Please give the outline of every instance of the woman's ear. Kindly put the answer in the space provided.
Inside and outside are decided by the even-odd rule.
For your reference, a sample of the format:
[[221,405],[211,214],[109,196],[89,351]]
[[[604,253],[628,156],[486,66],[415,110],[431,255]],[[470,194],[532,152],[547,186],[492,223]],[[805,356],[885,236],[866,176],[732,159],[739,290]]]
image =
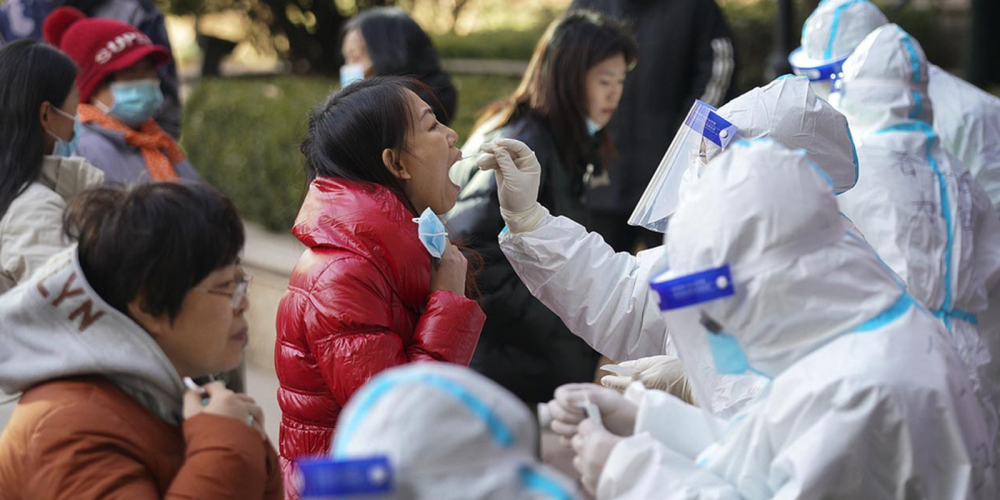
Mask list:
[[43,101],[39,109],[39,122],[43,129],[49,130],[49,123],[52,117],[53,112],[51,103],[47,101]]
[[387,148],[383,150],[382,159],[385,166],[393,176],[401,180],[408,180],[412,178],[410,174],[400,161],[399,155],[392,149]]
[[144,310],[142,304],[144,299],[140,296],[135,298],[126,305],[130,316],[154,338],[160,337],[169,330],[170,322],[166,314],[157,317]]

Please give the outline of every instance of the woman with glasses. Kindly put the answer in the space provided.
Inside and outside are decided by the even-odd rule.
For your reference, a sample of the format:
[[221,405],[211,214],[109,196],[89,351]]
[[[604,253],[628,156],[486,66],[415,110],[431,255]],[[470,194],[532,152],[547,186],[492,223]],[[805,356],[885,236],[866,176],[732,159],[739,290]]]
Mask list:
[[0,500],[39,498],[101,499],[108,498],[152,499],[157,498],[280,499],[284,491],[277,454],[265,435],[262,409],[248,396],[235,393],[216,381],[199,387],[189,380],[235,368],[241,361],[247,340],[246,295],[250,279],[237,260],[244,243],[244,230],[236,210],[227,199],[206,184],[150,183],[126,191],[104,188],[86,192],[72,200],[65,216],[67,236],[79,242],[54,256],[36,275],[0,297],[0,390],[24,393],[0,440]]
[[61,221],[67,198],[88,187],[103,183],[103,173],[79,157],[72,157],[78,137],[79,124],[76,118],[79,93],[74,85],[77,69],[73,62],[56,48],[32,40],[21,40],[0,48],[0,133],[0,295],[27,278],[50,257],[66,246],[62,238]]

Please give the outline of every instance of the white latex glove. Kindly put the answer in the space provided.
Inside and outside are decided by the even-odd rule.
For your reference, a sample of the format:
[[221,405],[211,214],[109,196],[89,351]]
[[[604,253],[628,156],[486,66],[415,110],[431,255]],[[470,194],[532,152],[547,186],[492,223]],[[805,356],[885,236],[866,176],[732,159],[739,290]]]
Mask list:
[[571,445],[576,454],[572,462],[574,467],[581,475],[581,482],[586,490],[595,496],[601,474],[614,447],[624,438],[613,434],[592,419],[587,419],[579,425],[577,434],[572,438]]
[[684,366],[680,359],[670,356],[660,355],[618,363],[620,367],[638,372],[632,376],[623,375],[605,375],[601,380],[602,385],[619,391],[624,392],[632,381],[640,381],[646,388],[665,391],[690,404],[695,405],[690,383],[684,371]]
[[584,408],[587,399],[598,408],[604,426],[610,431],[621,436],[629,436],[633,433],[638,407],[616,391],[594,384],[566,384],[556,389],[554,399],[548,403],[549,410],[552,420],[551,425],[552,431],[561,436],[560,441],[569,445],[569,438],[576,434],[578,425],[588,417]]
[[541,175],[541,167],[534,152],[522,142],[505,138],[484,144],[480,149],[483,153],[477,161],[478,167],[482,170],[494,170],[496,178],[501,214],[507,224],[509,230],[516,233],[530,231],[539,225],[548,213],[537,201]]

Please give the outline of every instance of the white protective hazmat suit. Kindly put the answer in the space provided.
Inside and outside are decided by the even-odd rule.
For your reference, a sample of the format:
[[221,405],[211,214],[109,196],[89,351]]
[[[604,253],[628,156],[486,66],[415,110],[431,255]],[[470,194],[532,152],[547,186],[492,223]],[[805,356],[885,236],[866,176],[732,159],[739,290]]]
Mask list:
[[[680,278],[728,264],[734,293],[678,309],[709,315],[735,343],[749,367],[773,379],[764,395],[733,420],[715,441],[693,445],[690,407],[663,392],[630,387],[628,397],[640,404],[634,434],[614,445],[598,481],[597,499],[889,499],[995,499],[993,480],[986,470],[992,459],[983,418],[962,366],[941,324],[906,293],[867,245],[845,230],[831,186],[802,152],[792,152],[768,140],[738,143],[709,165],[701,179],[692,185],[670,223],[666,244],[671,268],[656,281]],[[687,344],[686,335],[717,335],[696,327],[676,330],[676,342]],[[668,328],[678,326],[668,310],[664,315]]]
[[[505,231],[500,234],[500,247],[532,294],[559,316],[572,331],[605,356],[619,361],[664,354],[677,355],[657,306],[657,299],[648,286],[648,277],[665,254],[662,246],[633,255],[615,252],[597,233],[588,233],[584,227],[567,218],[548,216],[533,230],[520,233]],[[812,92],[806,79],[783,78],[744,94],[719,109],[718,114],[739,128],[739,136],[747,139],[768,137],[789,147],[805,149],[841,191],[849,189],[857,180],[856,156],[845,118]],[[763,386],[763,380],[753,375],[723,376],[711,390],[712,400],[708,406],[721,417],[728,417],[759,394]],[[709,149],[709,156],[719,153],[718,149]],[[701,366],[701,370],[711,370],[711,366]]]
[[[933,128],[939,134],[943,147],[961,160],[987,193],[994,207],[1000,208],[1000,99],[930,63],[928,95],[935,105]],[[866,0],[824,0],[807,19],[802,29],[801,48],[789,58],[793,66],[822,64],[825,60],[844,60],[869,33],[889,22],[878,7]],[[815,87],[824,99],[829,93],[830,83],[817,81]]]
[[390,369],[375,377],[351,398],[340,417],[332,448],[334,457],[340,459],[386,456],[391,464],[394,481],[393,492],[379,496],[363,496],[385,500],[573,500],[580,497],[575,485],[560,473],[540,463],[538,458],[539,436],[536,418],[516,397],[497,384],[467,368],[445,363],[420,362]]
[[935,107],[927,96],[928,66],[920,44],[899,27],[889,23],[871,33],[845,62],[840,91],[831,95],[831,102],[847,116],[856,138],[862,173],[856,188],[840,197],[841,208],[857,225],[881,257],[908,285],[908,291],[939,317],[952,334],[957,349],[992,416],[990,423],[996,425],[996,380],[991,379],[991,355],[989,347],[978,331],[976,315],[984,313],[988,305],[987,293],[1000,281],[1000,224],[984,191],[956,158],[942,148],[930,124]]

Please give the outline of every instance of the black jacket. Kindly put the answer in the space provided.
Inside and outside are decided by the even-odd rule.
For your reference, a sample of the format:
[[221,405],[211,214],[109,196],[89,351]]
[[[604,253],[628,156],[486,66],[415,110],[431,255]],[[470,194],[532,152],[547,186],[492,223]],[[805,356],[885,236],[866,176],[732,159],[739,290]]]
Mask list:
[[731,34],[720,9],[713,0],[575,0],[570,8],[590,8],[624,21],[633,27],[639,47],[637,64],[627,77],[621,101],[609,127],[618,154],[616,163],[609,168],[611,185],[596,188],[588,197],[588,206],[595,211],[620,214],[631,213],[695,99],[699,99],[718,107],[734,97],[735,61]]
[[[482,293],[480,304],[487,318],[470,366],[508,389],[533,408],[533,404],[550,400],[556,387],[566,383],[592,381],[600,355],[572,333],[559,318],[530,294],[499,248],[498,235],[505,225],[500,215],[495,177],[492,171],[480,172],[475,164],[475,155],[471,155],[453,176],[463,187],[455,207],[448,214],[446,223],[451,237],[480,253],[486,262],[478,281]],[[584,194],[582,175],[570,175],[564,168],[548,127],[536,119],[525,116],[486,136],[484,142],[500,136],[521,140],[534,151],[542,168],[539,201],[554,215],[563,215],[586,224],[586,210],[582,202]]]

